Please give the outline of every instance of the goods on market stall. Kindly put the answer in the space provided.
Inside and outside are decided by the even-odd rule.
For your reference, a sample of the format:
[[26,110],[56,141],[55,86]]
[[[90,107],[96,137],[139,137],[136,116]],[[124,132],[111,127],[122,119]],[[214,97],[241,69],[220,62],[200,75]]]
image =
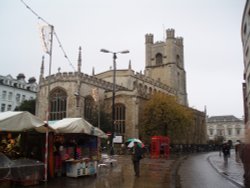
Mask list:
[[0,180],[6,180],[6,179],[10,180],[14,183],[16,183],[22,185],[34,185],[39,183],[43,178],[44,163],[35,160],[29,159],[24,158],[15,160],[10,160],[7,156],[2,153],[0,153]]
[[[45,123],[37,117],[30,113],[25,111],[8,111],[0,113],[0,151],[3,152],[0,156],[6,160],[6,157],[9,162],[4,162],[5,165],[0,164],[0,170],[1,176],[7,176],[5,177],[0,177],[1,178],[7,178],[11,182],[23,185],[34,185],[39,183],[44,177],[44,163],[36,160],[28,159],[31,158],[35,159],[42,158],[39,160],[43,160],[42,152],[43,154],[44,152],[42,149],[45,144],[44,140],[44,134],[39,133],[44,133],[48,130],[45,126]],[[43,140],[41,144],[39,142]]]
[[17,158],[20,154],[20,146],[21,134],[17,134],[19,135],[15,137],[13,137],[11,133],[8,133],[6,137],[4,134],[0,135],[0,151],[4,153],[6,155],[11,158]]
[[42,181],[44,172],[44,163],[42,163],[42,162],[30,159],[18,159],[12,161],[11,170],[11,180],[16,183],[23,185],[34,185],[39,183],[39,181]]
[[54,144],[55,146],[54,150],[55,160],[55,172],[57,176],[65,175],[69,177],[75,177],[87,175],[92,175],[96,174],[97,162],[98,158],[97,153],[97,137],[84,134],[67,133],[69,134],[59,134],[55,135],[55,140]]
[[7,179],[11,178],[10,177],[10,166],[12,165],[12,161],[2,153],[0,151],[0,180]]

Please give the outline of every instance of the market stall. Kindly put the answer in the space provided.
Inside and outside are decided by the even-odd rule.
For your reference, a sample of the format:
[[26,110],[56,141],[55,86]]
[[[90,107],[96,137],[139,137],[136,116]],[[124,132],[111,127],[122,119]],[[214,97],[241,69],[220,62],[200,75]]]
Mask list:
[[[34,153],[42,150],[38,148],[40,145],[40,148],[44,147],[44,138],[41,133],[46,133],[46,127],[44,127],[44,122],[35,116],[28,112],[15,112],[9,111],[0,113],[0,158],[7,162],[0,163],[0,181],[7,181],[5,180],[13,181],[19,183],[23,185],[32,185],[36,184],[43,179],[44,171],[44,163],[40,162],[44,159],[40,158],[41,161],[38,160],[35,155],[41,157],[41,154]],[[28,143],[27,142],[30,137],[31,134],[36,138],[32,144]],[[43,145],[36,144],[41,141]],[[4,172],[8,172],[7,174]]]
[[98,151],[98,138],[107,138],[106,134],[98,128],[93,126],[85,120],[81,118],[65,118],[58,121],[49,122],[49,127],[55,131],[54,142],[54,159],[55,163],[54,166],[54,170],[56,175],[62,175],[64,174],[69,177],[75,177],[87,175],[93,175],[97,173]]
[[28,112],[24,111],[8,111],[6,112],[1,112],[0,115],[0,131],[15,132],[21,132],[33,130],[44,133],[46,132],[46,128],[44,126],[45,123],[37,117]]

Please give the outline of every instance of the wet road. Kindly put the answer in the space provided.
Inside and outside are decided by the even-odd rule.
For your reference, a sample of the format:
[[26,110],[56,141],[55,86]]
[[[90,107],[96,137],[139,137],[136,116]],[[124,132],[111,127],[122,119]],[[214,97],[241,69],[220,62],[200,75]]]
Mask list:
[[[140,177],[135,177],[131,160],[131,156],[118,156],[117,159],[118,160],[117,164],[113,167],[108,166],[100,168],[97,176],[84,176],[76,178],[64,177],[60,177],[49,180],[47,184],[41,183],[35,186],[30,186],[33,188],[77,188],[81,187],[88,188],[166,188],[170,187],[170,170],[173,160],[156,159],[152,159],[146,158],[141,160],[141,172]],[[11,187],[16,187],[15,185]]]
[[[217,172],[208,161],[208,156],[219,168],[222,163],[220,163],[221,157],[212,157],[216,153],[207,153],[205,154],[201,154],[191,155],[186,159],[182,161],[178,173],[179,180],[175,182],[175,178],[173,178],[173,172],[175,172],[175,168],[176,160],[154,159],[145,158],[141,162],[141,173],[140,177],[135,177],[134,174],[132,163],[130,156],[116,156],[117,162],[112,168],[110,165],[100,167],[97,176],[84,176],[76,178],[68,177],[58,177],[51,179],[46,183],[41,182],[39,185],[29,186],[33,188],[77,188],[81,187],[88,188],[168,188],[172,187],[185,188],[236,188],[237,186]],[[229,168],[225,168],[224,171],[232,175],[237,178],[242,175],[236,170],[236,166],[232,167],[230,163]],[[12,184],[11,186],[3,186],[6,187],[20,187]],[[1,188],[3,184],[0,184]]]
[[192,155],[187,158],[187,159],[183,161],[179,169],[178,173],[180,177],[181,188],[234,188],[239,187],[230,181],[222,176],[216,172],[214,168],[210,165],[207,159],[211,153],[207,153],[205,154]]

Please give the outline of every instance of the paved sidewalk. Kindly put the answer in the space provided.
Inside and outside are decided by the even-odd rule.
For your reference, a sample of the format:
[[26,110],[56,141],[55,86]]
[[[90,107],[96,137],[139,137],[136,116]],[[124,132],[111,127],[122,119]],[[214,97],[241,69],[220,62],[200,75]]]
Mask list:
[[244,187],[244,181],[243,176],[244,172],[243,165],[240,160],[236,160],[235,153],[236,152],[231,152],[231,155],[229,159],[228,158],[228,163],[225,163],[224,161],[223,154],[219,155],[219,152],[218,152],[210,155],[208,158],[209,163],[216,169],[216,171],[226,178],[228,179],[240,187]]

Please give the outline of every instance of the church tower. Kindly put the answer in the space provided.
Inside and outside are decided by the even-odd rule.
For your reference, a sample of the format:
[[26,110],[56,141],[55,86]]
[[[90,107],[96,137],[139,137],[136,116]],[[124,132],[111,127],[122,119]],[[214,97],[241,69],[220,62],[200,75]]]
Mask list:
[[178,103],[188,106],[187,94],[186,89],[186,73],[184,67],[183,39],[182,37],[175,37],[175,33],[174,29],[167,29],[166,32],[166,40],[157,42],[154,43],[154,39],[152,34],[145,34],[145,68],[146,76],[150,77],[155,80],[157,80],[173,88],[177,91]]

